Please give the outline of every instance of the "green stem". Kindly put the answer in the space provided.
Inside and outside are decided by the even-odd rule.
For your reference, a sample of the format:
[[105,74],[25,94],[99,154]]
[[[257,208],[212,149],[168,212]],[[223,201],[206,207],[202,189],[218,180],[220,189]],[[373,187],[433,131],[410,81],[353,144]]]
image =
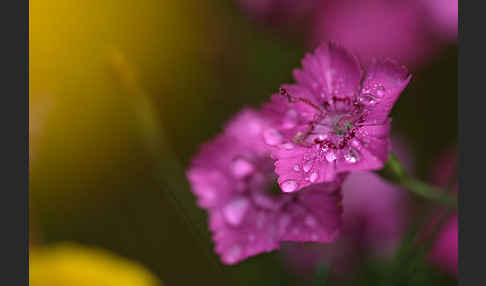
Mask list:
[[451,194],[440,188],[428,184],[408,175],[401,163],[394,154],[390,153],[388,162],[385,164],[384,168],[377,172],[384,179],[405,188],[414,194],[425,199],[440,203],[454,209],[457,209],[457,201]]

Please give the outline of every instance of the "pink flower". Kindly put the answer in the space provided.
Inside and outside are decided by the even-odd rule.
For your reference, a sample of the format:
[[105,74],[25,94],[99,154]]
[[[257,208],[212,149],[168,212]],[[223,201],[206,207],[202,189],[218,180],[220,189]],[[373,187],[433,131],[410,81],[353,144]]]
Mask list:
[[[359,259],[368,256],[390,258],[396,249],[401,238],[405,232],[407,221],[407,208],[409,204],[409,197],[406,191],[392,184],[385,181],[375,174],[370,172],[355,172],[348,176],[342,186],[343,202],[343,224],[341,235],[336,243],[327,245],[290,245],[284,248],[284,252],[290,265],[299,272],[306,275],[310,271],[314,271],[318,263],[324,263],[330,266],[335,275],[348,275],[359,263]],[[413,172],[413,166],[412,153],[404,142],[395,137],[393,141],[393,151],[404,164],[407,171]]]
[[420,0],[423,4],[426,11],[426,15],[428,22],[429,27],[433,31],[441,38],[445,40],[457,41],[458,23],[458,0]]
[[293,0],[239,0],[240,7],[248,13],[250,17],[272,24],[282,24],[297,21],[302,19],[309,15],[312,10],[317,4],[318,0],[301,0],[297,1]]
[[430,254],[432,259],[441,269],[450,273],[457,276],[458,270],[458,218],[457,213],[445,223],[439,232],[437,240],[434,245],[432,249]]
[[342,209],[340,205],[341,197],[339,188],[344,176],[337,177],[335,181],[324,184],[315,185],[297,194],[286,194],[274,188],[276,177],[273,171],[273,161],[270,156],[268,147],[263,141],[262,132],[266,123],[255,110],[244,109],[229,123],[221,134],[203,146],[193,160],[187,174],[193,192],[197,197],[199,206],[207,210],[209,215],[209,225],[212,232],[216,250],[224,264],[233,264],[260,253],[279,249],[281,241],[297,241],[332,242],[338,237],[341,221]]
[[285,85],[281,88],[281,94],[273,95],[271,101],[263,107],[263,112],[269,123],[263,130],[264,142],[272,148],[272,156],[276,159],[275,168],[281,188],[284,192],[293,192],[317,183],[335,181],[338,174],[354,171],[363,171],[380,169],[388,158],[390,125],[391,120],[388,116],[395,102],[410,80],[406,69],[390,60],[374,61],[364,73],[354,56],[336,45],[331,44],[318,47],[313,54],[307,54],[302,62],[303,69],[293,71],[297,84]]
[[434,245],[431,251],[431,258],[441,269],[450,273],[457,276],[457,272],[458,242],[458,235],[457,212],[448,222],[444,224],[439,233],[437,240]]
[[367,61],[374,57],[390,57],[411,66],[419,64],[433,53],[435,46],[431,41],[426,27],[424,28],[423,18],[424,13],[419,1],[359,0],[328,0],[320,2],[321,6],[317,9],[314,26],[312,33],[312,42],[316,44],[326,41],[333,41],[343,45],[360,56],[362,60]]

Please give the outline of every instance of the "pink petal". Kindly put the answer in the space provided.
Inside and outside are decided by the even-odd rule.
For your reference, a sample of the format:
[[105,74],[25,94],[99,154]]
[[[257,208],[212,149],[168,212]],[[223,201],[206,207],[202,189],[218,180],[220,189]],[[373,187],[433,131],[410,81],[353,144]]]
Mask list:
[[385,60],[383,61],[373,61],[367,73],[366,74],[362,85],[361,94],[371,94],[376,100],[376,104],[368,107],[368,113],[366,123],[373,124],[382,124],[387,119],[392,108],[396,100],[407,85],[411,78],[406,68],[391,60]]
[[314,91],[314,95],[317,96],[317,100],[328,100],[334,96],[341,97],[353,97],[357,91],[362,75],[362,71],[356,58],[341,47],[331,43],[327,45],[322,45],[316,49],[313,54],[307,54],[302,61],[303,70],[294,70],[294,77],[298,83]]
[[215,252],[221,256],[222,261],[226,264],[234,264],[254,255],[275,250],[279,248],[279,239],[278,228],[276,224],[277,218],[277,213],[258,209],[251,207],[252,209],[248,211],[247,217],[244,224],[235,228],[225,222],[224,214],[218,210],[210,212],[210,227],[213,232],[213,240],[215,243]]
[[457,276],[458,270],[458,218],[457,214],[447,222],[443,227],[439,234],[435,245],[432,250],[431,254],[432,258],[441,268],[450,273]]
[[338,236],[341,225],[342,208],[341,203],[341,193],[333,185],[330,189],[328,184],[318,184],[304,190],[297,195],[297,202],[289,206],[286,212],[291,218],[286,230],[282,237],[282,241],[319,242],[334,242]]
[[278,182],[284,192],[293,192],[298,191],[308,186],[324,182],[330,182],[336,180],[336,173],[334,164],[320,158],[318,152],[314,149],[296,145],[294,149],[288,150],[280,148],[274,151],[274,156],[278,158],[275,164],[275,171],[279,177]]

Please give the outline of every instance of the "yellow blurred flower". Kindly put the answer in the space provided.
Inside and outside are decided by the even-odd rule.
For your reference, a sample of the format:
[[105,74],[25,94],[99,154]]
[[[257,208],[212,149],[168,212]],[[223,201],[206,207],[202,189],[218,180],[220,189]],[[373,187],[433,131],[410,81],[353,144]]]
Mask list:
[[152,286],[161,285],[157,278],[142,266],[137,263],[115,255],[104,250],[95,248],[90,248],[70,243],[63,243],[54,246],[38,248],[34,248],[30,250],[29,273],[29,285],[34,286]]
[[[124,96],[126,91],[110,65],[115,50],[125,56],[136,71],[138,84],[152,96],[158,98],[155,102],[166,110],[173,110],[190,97],[201,99],[200,95],[185,88],[183,92],[174,92],[203,79],[207,75],[209,51],[216,41],[209,41],[205,32],[213,15],[208,12],[207,3],[188,0],[175,1],[167,0],[87,0],[81,1],[31,0],[29,4],[29,85],[32,138],[42,130],[42,141],[37,137],[31,142],[36,163],[40,167],[32,171],[33,199],[36,204],[42,199],[52,200],[54,192],[71,193],[76,188],[70,188],[75,180],[77,187],[87,193],[90,187],[83,188],[83,182],[91,182],[119,170],[121,163],[127,160],[127,151],[136,148],[136,127],[132,126],[129,103]],[[40,98],[48,93],[53,107],[49,109],[49,126],[40,126],[47,109]],[[170,125],[180,124],[180,113],[174,113]],[[70,193],[61,198],[56,194],[59,201],[69,198],[78,201],[79,197],[70,198]],[[41,194],[40,189],[50,191],[47,195]],[[61,178],[65,185],[61,184],[55,177]]]

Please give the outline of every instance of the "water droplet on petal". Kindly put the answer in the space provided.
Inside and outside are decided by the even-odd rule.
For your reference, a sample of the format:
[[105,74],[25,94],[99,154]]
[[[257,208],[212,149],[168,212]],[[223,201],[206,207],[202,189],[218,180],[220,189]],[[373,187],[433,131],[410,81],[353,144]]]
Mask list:
[[309,172],[311,169],[313,164],[311,160],[308,161],[303,164],[303,168],[304,172]]
[[309,181],[313,183],[318,179],[318,175],[317,172],[313,172],[309,177]]
[[350,148],[348,152],[344,154],[345,161],[352,164],[357,162],[359,158],[359,152],[354,149]]
[[375,103],[375,98],[372,94],[368,93],[363,93],[365,94],[361,94],[358,98],[358,101],[363,104],[367,105],[371,105]]
[[280,133],[280,132],[274,129],[268,129],[263,133],[265,143],[269,145],[277,145],[281,143],[283,139],[281,134]]
[[299,172],[300,170],[300,169],[299,165],[295,165],[293,169],[294,171]]
[[229,263],[234,263],[240,259],[241,251],[241,247],[238,245],[233,245],[228,251],[225,255],[225,260]]
[[291,143],[290,142],[282,144],[282,147],[287,150],[290,150],[294,148],[295,146]]
[[245,198],[241,197],[227,204],[223,209],[223,214],[226,221],[230,224],[234,226],[235,226],[239,225],[242,221],[248,209],[249,205],[249,201]]
[[385,88],[382,86],[377,86],[376,88],[376,92],[377,96],[382,97],[385,95]]
[[243,158],[237,158],[232,162],[231,169],[234,176],[238,178],[242,178],[245,177],[250,174],[254,171],[254,167],[252,163],[247,160]]
[[292,109],[291,109],[285,114],[282,125],[283,127],[284,128],[289,129],[295,127],[297,124],[298,119],[298,115],[296,111]]
[[252,135],[256,135],[261,133],[262,127],[262,125],[260,121],[256,120],[250,120],[248,123],[248,130]]
[[[355,139],[354,138],[351,142],[351,145],[355,147],[359,147],[360,145],[359,141]],[[369,136],[367,135],[369,134],[365,133],[366,136]]]
[[325,156],[325,157],[328,162],[332,162],[336,160],[336,153],[334,151],[330,150],[328,150],[328,151]]
[[292,192],[296,190],[298,186],[298,184],[296,180],[295,180],[289,179],[291,180],[287,180],[281,183],[281,185],[280,185],[283,192]]

